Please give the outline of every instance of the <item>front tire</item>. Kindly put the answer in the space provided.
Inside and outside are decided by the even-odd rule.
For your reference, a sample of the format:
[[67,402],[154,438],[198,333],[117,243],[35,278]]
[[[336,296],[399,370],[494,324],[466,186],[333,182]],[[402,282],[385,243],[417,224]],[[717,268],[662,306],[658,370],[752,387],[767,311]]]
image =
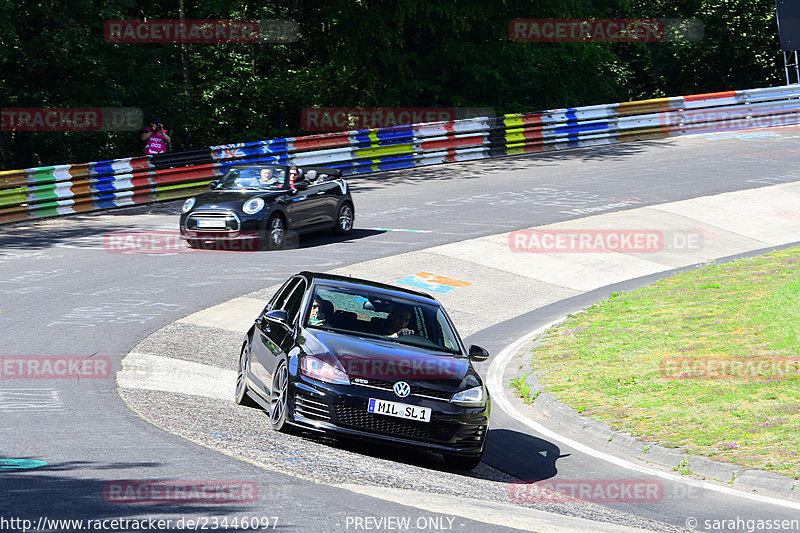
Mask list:
[[269,417],[270,423],[273,429],[280,432],[284,432],[288,429],[287,424],[288,394],[288,390],[289,374],[286,362],[282,360],[279,364],[274,374],[270,396],[270,410]]
[[348,203],[344,203],[339,209],[336,220],[335,233],[339,235],[346,235],[352,231],[354,219],[354,211],[352,205]]
[[262,248],[269,250],[280,250],[285,246],[286,238],[286,224],[284,219],[278,214],[271,216],[267,224],[264,237],[265,241],[265,246]]
[[247,407],[259,407],[257,403],[247,394],[248,390],[246,379],[246,377],[249,367],[249,352],[247,343],[245,343],[242,348],[239,361],[239,366],[236,383],[235,396],[236,403]]
[[188,246],[193,249],[198,249],[202,247],[203,243],[204,242],[198,239],[188,239],[187,242]]

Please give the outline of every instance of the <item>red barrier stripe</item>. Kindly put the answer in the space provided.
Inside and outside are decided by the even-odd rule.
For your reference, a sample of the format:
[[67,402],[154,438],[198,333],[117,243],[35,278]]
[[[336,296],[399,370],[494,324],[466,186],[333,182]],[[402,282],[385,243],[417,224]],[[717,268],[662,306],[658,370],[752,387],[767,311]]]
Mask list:
[[296,138],[291,144],[296,151],[303,151],[315,149],[345,147],[350,145],[349,137],[349,133],[338,133],[340,134],[328,135],[308,136]]
[[454,138],[456,137],[449,137],[443,140],[429,141],[422,142],[418,145],[424,150],[446,149],[447,148],[459,146],[480,146],[484,144],[484,139],[482,135],[477,136],[463,137]]
[[715,99],[719,99],[731,97],[735,97],[738,91],[724,91],[726,92],[707,93],[703,94],[691,95],[683,97],[685,101],[711,100]]
[[130,164],[131,168],[135,171],[136,170],[143,170],[151,168],[150,161],[150,157],[145,156],[142,156],[131,159]]
[[143,173],[135,174],[131,181],[134,188],[138,188],[147,187],[153,184],[152,180],[150,178],[150,173]]

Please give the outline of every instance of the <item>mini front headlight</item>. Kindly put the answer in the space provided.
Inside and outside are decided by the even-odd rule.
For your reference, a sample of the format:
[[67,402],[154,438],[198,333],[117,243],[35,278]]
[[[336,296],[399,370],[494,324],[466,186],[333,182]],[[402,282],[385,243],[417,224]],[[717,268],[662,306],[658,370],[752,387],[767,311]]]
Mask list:
[[193,198],[188,198],[184,203],[182,207],[182,212],[185,213],[192,209],[196,201],[196,198],[192,197]]
[[252,215],[260,211],[264,207],[265,203],[262,198],[256,197],[257,198],[252,198],[244,203],[243,208],[244,213]]
[[477,386],[457,393],[453,395],[450,401],[452,403],[467,407],[481,407],[485,404],[484,389],[482,386]]

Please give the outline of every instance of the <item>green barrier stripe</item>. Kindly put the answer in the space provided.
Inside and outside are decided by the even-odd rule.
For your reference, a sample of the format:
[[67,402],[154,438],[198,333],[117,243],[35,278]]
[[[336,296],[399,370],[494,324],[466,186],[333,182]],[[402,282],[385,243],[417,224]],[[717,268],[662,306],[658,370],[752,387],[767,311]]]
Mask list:
[[26,193],[28,189],[25,187],[21,187],[19,188],[0,191],[0,205],[10,205],[17,204],[15,205],[26,203],[27,199]]
[[399,144],[366,148],[356,149],[353,155],[357,158],[379,158],[391,155],[409,154],[413,153],[413,143],[409,143],[407,144]]

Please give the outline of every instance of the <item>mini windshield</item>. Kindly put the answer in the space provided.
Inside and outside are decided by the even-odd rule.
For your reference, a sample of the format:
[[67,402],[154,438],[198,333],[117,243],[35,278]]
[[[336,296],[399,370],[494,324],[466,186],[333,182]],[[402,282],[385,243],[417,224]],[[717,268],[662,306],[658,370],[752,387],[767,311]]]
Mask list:
[[461,353],[458,337],[440,306],[412,300],[401,299],[369,288],[354,289],[320,285],[316,290],[304,315],[306,326],[380,339],[455,354]]
[[224,175],[217,188],[229,190],[250,189],[283,189],[285,174],[285,169],[281,168],[233,167]]

